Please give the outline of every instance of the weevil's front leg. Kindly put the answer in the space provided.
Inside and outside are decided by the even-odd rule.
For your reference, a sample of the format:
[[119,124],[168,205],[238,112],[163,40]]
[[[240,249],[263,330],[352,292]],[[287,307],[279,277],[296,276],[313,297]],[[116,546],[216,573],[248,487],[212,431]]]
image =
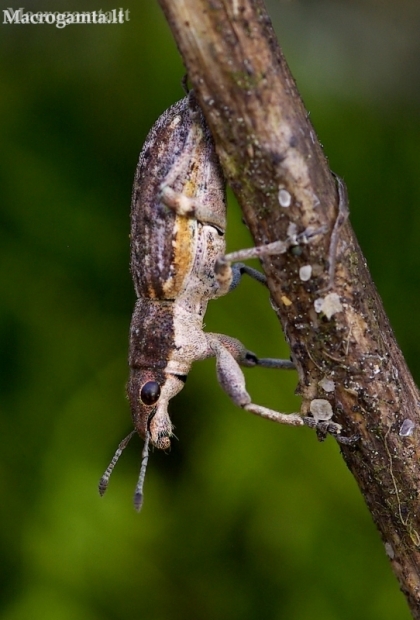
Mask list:
[[[341,426],[329,420],[318,421],[312,417],[302,416],[298,413],[286,414],[252,403],[250,396],[246,390],[245,379],[239,364],[250,366],[263,362],[264,360],[255,361],[255,356],[244,348],[242,344],[235,339],[223,335],[210,333],[205,335],[216,358],[217,377],[221,386],[235,404],[250,412],[278,423],[296,426],[308,426],[317,430],[321,439],[328,433],[333,435],[340,443],[352,445],[356,441],[357,437],[346,438],[341,436]],[[284,362],[284,360],[266,360],[272,362]],[[285,367],[277,365],[271,367]]]
[[213,351],[216,358],[216,367],[218,380],[221,386],[235,404],[247,410],[260,416],[280,423],[297,426],[305,425],[304,419],[298,414],[283,414],[267,408],[253,404],[249,395],[246,390],[245,379],[238,363],[223,343],[223,340],[226,344],[226,337],[213,334],[206,334],[209,340],[209,346]]

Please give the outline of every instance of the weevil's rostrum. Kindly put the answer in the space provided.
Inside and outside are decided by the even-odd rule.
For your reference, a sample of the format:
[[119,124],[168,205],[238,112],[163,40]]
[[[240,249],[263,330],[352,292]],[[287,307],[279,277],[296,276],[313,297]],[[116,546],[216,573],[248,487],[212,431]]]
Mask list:
[[[135,429],[119,446],[99,485],[100,494],[104,493],[114,466],[133,433],[137,432],[145,441],[142,464],[134,500],[136,508],[140,510],[149,443],[164,450],[169,447],[173,429],[168,410],[169,402],[183,387],[192,363],[210,357],[216,357],[217,377],[220,385],[235,404],[253,413],[280,423],[299,426],[305,424],[339,436],[340,426],[328,420],[317,420],[297,414],[284,414],[253,403],[246,389],[244,376],[240,367],[259,365],[274,368],[294,368],[293,363],[287,360],[258,358],[237,340],[228,336],[203,331],[203,320],[208,301],[227,293],[238,284],[243,272],[265,284],[264,274],[237,262],[267,254],[280,254],[325,232],[308,228],[300,232],[294,223],[289,224],[288,238],[263,246],[242,250],[226,255],[224,234],[226,221],[225,183],[211,135],[193,91],[186,97],[167,110],[158,120],[150,132],[140,155],[133,187],[131,215],[131,268],[137,299],[130,328],[128,395]],[[338,232],[335,228],[334,249]]]

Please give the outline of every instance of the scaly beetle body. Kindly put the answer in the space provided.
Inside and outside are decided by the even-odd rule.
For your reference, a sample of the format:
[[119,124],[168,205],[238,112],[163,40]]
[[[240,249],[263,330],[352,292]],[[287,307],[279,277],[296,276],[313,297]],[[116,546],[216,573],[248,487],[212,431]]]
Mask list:
[[[136,292],[138,297],[131,324],[129,361],[131,372],[128,389],[134,425],[141,436],[145,437],[148,424],[151,442],[159,448],[169,448],[172,425],[167,411],[168,401],[181,390],[193,360],[203,359],[211,355],[206,337],[202,330],[203,318],[209,300],[217,296],[220,287],[214,273],[215,260],[225,253],[224,234],[226,223],[225,183],[210,134],[194,96],[190,94],[163,114],[150,132],[140,156],[134,182],[131,217],[131,269]],[[199,222],[196,218],[180,215],[164,203],[166,193],[195,202],[210,213],[213,222]],[[156,405],[153,417],[149,422],[150,413]]]
[[[208,301],[225,294],[237,285],[243,272],[264,283],[266,279],[261,273],[238,262],[265,254],[280,254],[301,243],[308,243],[312,237],[326,231],[307,229],[298,234],[295,224],[290,224],[286,240],[225,255],[226,200],[224,180],[211,135],[192,90],[186,97],[167,110],[158,120],[150,132],[140,155],[134,182],[131,215],[131,268],[137,299],[131,323],[129,356],[130,374],[128,393],[135,430],[121,442],[99,485],[100,494],[104,493],[114,466],[133,433],[137,432],[145,440],[142,463],[134,500],[137,510],[141,508],[149,442],[160,449],[168,449],[173,428],[168,411],[169,402],[183,387],[192,362],[215,356],[218,381],[234,403],[251,412],[275,421],[291,425],[307,425],[338,436],[342,427],[329,421],[332,413],[318,419],[292,414],[283,414],[251,402],[240,366],[262,366],[280,368],[294,368],[293,362],[285,360],[259,359],[236,339],[224,335],[203,332],[203,320]],[[335,226],[331,243],[335,255],[338,231]]]

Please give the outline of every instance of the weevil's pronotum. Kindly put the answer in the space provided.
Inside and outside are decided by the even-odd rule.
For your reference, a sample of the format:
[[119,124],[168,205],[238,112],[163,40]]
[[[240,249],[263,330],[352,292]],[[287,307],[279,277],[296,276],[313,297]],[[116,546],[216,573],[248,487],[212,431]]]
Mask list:
[[244,376],[239,366],[263,366],[279,368],[294,368],[290,361],[258,358],[237,340],[228,336],[203,332],[203,318],[209,300],[224,295],[237,285],[242,274],[247,273],[263,283],[266,279],[261,273],[237,262],[265,254],[279,254],[325,231],[308,229],[298,233],[295,224],[290,225],[287,240],[225,255],[225,235],[226,217],[225,184],[210,132],[192,90],[186,97],[167,110],[158,120],[149,134],[141,153],[134,181],[131,216],[131,270],[137,297],[130,329],[129,365],[131,370],[128,386],[128,393],[135,430],[123,440],[99,484],[100,493],[104,494],[114,465],[135,431],[145,440],[141,469],[134,499],[135,507],[139,510],[142,504],[143,486],[149,443],[161,449],[169,448],[173,428],[168,411],[169,402],[183,387],[192,362],[215,356],[218,381],[234,403],[250,412],[284,424],[317,426],[336,435],[341,431],[338,424],[296,414],[283,414],[253,403],[246,390]]

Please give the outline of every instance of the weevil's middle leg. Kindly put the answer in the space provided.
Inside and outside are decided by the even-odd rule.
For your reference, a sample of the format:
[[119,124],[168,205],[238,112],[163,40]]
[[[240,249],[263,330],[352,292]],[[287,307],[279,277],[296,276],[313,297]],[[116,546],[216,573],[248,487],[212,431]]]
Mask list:
[[[267,284],[265,276],[256,270],[236,262],[269,255],[283,254],[291,247],[300,243],[308,243],[311,237],[326,232],[324,228],[314,230],[310,228],[298,235],[293,229],[288,231],[288,236],[285,241],[276,241],[272,243],[231,253],[219,258],[216,262],[215,270],[220,286],[220,295],[225,294],[237,286],[243,273],[246,273],[262,283]],[[331,289],[334,284],[335,273],[337,258],[337,250],[340,232],[343,225],[349,217],[348,198],[346,187],[340,177],[333,173],[338,188],[338,213],[331,234],[328,255],[328,282],[327,289]]]
[[267,244],[237,251],[218,258],[215,264],[215,273],[220,286],[219,295],[224,295],[237,285],[242,273],[246,273],[255,279],[266,284],[266,278],[260,272],[239,263],[239,268],[231,265],[236,262],[264,256],[284,254],[292,247],[304,243],[308,243],[311,238],[325,232],[324,226],[318,229],[308,228],[298,235],[295,230],[297,228],[292,224],[289,231],[289,235],[284,241],[280,240]]
[[267,286],[267,279],[265,275],[256,269],[252,268],[248,266],[243,263],[238,263],[231,264],[231,280],[230,285],[228,291],[231,291],[237,287],[244,273],[248,275],[257,281],[266,286]]
[[238,339],[222,334],[206,332],[205,335],[209,343],[210,348],[214,351],[213,341],[216,341],[216,348],[219,345],[229,352],[237,364],[246,367],[252,367],[259,366],[267,368],[291,370],[295,369],[295,365],[291,360],[270,358],[260,358],[246,348]]

